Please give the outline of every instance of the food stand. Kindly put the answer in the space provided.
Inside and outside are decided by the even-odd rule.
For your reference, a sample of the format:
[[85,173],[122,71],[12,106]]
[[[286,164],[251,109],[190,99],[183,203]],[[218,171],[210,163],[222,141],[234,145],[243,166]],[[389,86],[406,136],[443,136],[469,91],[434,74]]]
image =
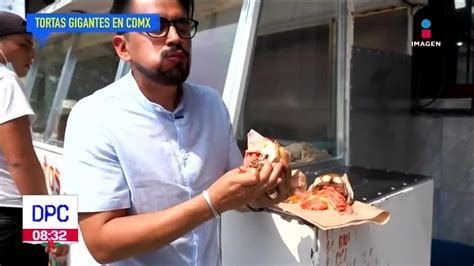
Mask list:
[[[248,30],[254,30],[257,37],[249,41],[255,44],[250,62],[244,56],[235,59],[250,70],[236,81],[234,88],[223,93],[232,117],[237,123],[236,134],[244,151],[245,147],[245,133],[252,128],[277,140],[288,148],[296,149],[292,167],[304,170],[311,184],[315,177],[327,173],[348,174],[357,200],[390,211],[391,220],[385,225],[366,224],[329,230],[323,230],[294,214],[282,212],[271,208],[259,213],[244,213],[232,212],[222,215],[222,265],[384,265],[396,264],[430,265],[433,194],[433,181],[426,176],[343,165],[350,163],[350,92],[354,85],[348,80],[369,78],[378,71],[378,63],[385,54],[374,52],[366,56],[358,49],[353,52],[354,24],[354,15],[405,10],[409,29],[414,7],[395,1],[348,1],[332,5],[328,3],[313,5],[303,3],[283,4],[264,3],[256,6],[254,12],[262,14],[256,27],[249,26]],[[393,66],[407,69],[404,56],[398,56]],[[363,68],[367,73],[351,68],[357,62],[374,63]],[[289,49],[284,43],[299,37],[296,49]],[[298,14],[307,25],[298,29]],[[405,38],[410,39],[411,30],[407,30]],[[319,14],[313,17],[304,17],[304,14]],[[277,12],[286,9],[286,14]],[[307,47],[318,47],[313,51]]]
[[[279,264],[333,265],[384,264],[429,264],[433,195],[433,183],[430,178],[411,174],[346,166],[351,163],[350,127],[353,47],[354,31],[354,15],[405,10],[409,21],[415,7],[402,0],[374,1],[255,1],[249,0],[233,1],[216,0],[212,1],[196,1],[195,18],[200,21],[199,32],[193,40],[193,62],[189,81],[210,86],[219,91],[228,108],[239,145],[245,150],[245,134],[252,128],[278,141],[292,152],[292,167],[304,170],[310,181],[326,170],[349,175],[357,200],[385,209],[391,213],[391,220],[384,226],[368,224],[324,231],[296,216],[272,209],[259,213],[225,213],[222,219],[222,261],[224,265]],[[60,193],[63,132],[68,113],[75,102],[125,75],[130,67],[118,59],[112,46],[110,34],[56,34],[49,39],[46,46],[38,51],[38,56],[27,78],[27,88],[31,103],[38,115],[38,121],[33,125],[35,149],[46,173],[50,193]],[[112,1],[104,1],[85,4],[76,0],[57,1],[41,11],[48,13],[85,12],[107,12]],[[95,265],[81,239],[79,243],[72,247],[68,265]]]
[[234,212],[223,215],[222,240],[222,249],[223,265],[391,265],[430,265],[431,225],[433,197],[433,181],[425,176],[354,167],[335,167],[322,171],[306,171],[308,176],[315,176],[328,172],[342,174],[347,173],[352,179],[355,199],[390,212],[390,220],[386,225],[365,224],[328,230],[323,230],[293,214],[270,209],[264,212],[245,214]]

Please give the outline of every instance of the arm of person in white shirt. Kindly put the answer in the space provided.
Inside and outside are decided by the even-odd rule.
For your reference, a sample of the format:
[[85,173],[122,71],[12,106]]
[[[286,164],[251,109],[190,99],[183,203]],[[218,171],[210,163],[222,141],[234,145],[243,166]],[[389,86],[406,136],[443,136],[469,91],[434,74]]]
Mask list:
[[32,142],[29,119],[27,115],[0,124],[0,149],[2,152],[10,173],[19,191],[23,195],[44,195],[48,194],[43,171],[34,150]]

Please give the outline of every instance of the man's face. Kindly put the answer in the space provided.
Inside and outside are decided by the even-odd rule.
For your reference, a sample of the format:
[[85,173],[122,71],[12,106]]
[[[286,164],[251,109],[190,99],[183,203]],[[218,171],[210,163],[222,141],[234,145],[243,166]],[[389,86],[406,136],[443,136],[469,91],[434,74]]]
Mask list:
[[[6,37],[0,41],[0,47],[9,63],[11,63],[16,73],[20,77],[25,77],[30,67],[35,56],[34,45],[33,40],[31,35],[27,34],[14,34]],[[0,53],[0,57],[3,62],[3,58]]]
[[[181,84],[186,80],[190,72],[191,56],[191,39],[182,39],[178,34],[174,26],[170,26],[168,34],[160,38],[153,38],[144,33],[135,33],[137,32],[128,33],[126,37],[128,42],[127,49],[130,55],[130,60],[133,67],[144,76],[160,84],[168,86]],[[171,20],[188,17],[185,11],[176,0],[162,0],[160,1],[132,1],[130,9],[131,13],[159,13],[161,17]]]

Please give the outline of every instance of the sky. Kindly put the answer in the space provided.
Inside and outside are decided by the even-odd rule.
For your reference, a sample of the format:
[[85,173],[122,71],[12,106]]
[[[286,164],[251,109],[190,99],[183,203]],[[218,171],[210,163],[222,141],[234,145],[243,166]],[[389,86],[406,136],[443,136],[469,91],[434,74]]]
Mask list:
[[0,11],[6,11],[18,14],[19,15],[24,18],[25,16],[25,0],[2,0],[0,3]]

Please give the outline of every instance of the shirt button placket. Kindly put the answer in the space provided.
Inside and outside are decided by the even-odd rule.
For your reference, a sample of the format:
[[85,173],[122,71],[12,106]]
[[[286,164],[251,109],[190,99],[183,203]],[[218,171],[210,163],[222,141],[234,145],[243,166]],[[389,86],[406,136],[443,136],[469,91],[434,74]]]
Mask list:
[[[180,156],[180,163],[184,180],[188,189],[189,197],[190,200],[193,196],[193,190],[192,190],[189,177],[185,174],[187,173],[185,167],[186,169],[187,161],[189,155],[181,146],[181,140],[183,136],[182,135],[179,127],[176,122],[176,120],[173,115],[173,120],[175,128],[176,136],[176,144],[177,144]],[[193,240],[192,240],[194,251],[193,261],[192,265],[198,266],[197,262],[198,262],[197,258],[198,254],[198,238],[196,230],[192,230],[192,232]]]

